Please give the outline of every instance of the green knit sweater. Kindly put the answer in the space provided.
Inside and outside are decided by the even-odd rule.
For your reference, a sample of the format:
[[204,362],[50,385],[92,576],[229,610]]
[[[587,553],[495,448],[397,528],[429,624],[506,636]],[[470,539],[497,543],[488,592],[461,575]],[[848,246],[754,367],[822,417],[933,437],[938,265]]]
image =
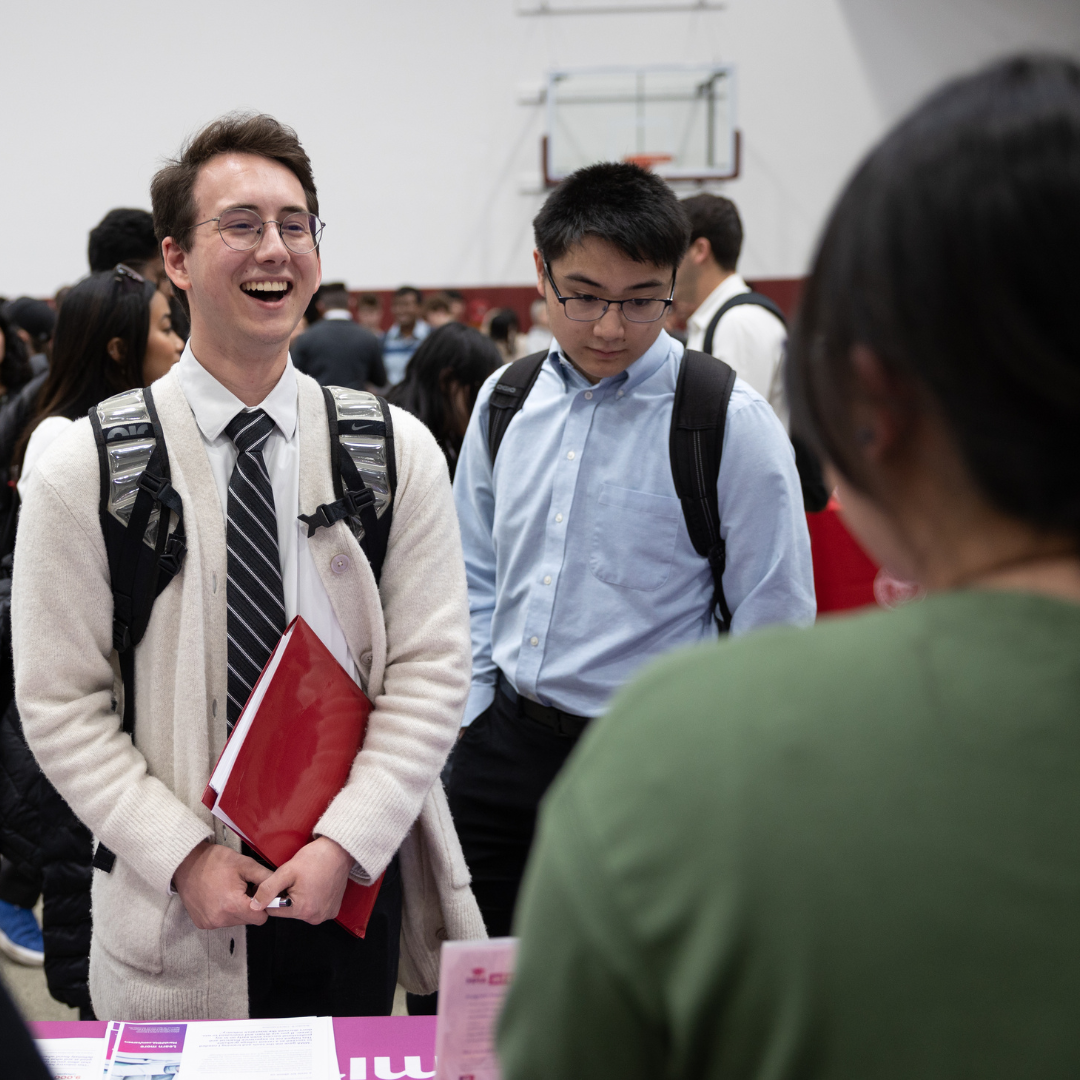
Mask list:
[[517,978],[502,1019],[499,1043],[506,1080],[567,1078],[902,1077],[1042,1078],[1080,1076],[1080,606],[1016,593],[962,592],[940,595],[901,610],[824,621],[811,630],[775,630],[680,653],[653,666],[589,732],[547,798],[517,917],[521,943]]

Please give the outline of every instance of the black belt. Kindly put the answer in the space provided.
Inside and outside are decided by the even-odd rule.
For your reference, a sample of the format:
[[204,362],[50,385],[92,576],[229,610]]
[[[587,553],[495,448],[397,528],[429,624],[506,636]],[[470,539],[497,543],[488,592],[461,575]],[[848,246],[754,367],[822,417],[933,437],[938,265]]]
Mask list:
[[519,714],[548,728],[562,736],[576,739],[580,736],[592,718],[576,715],[551,706],[544,706],[517,693],[501,671],[498,686],[500,692],[515,704]]

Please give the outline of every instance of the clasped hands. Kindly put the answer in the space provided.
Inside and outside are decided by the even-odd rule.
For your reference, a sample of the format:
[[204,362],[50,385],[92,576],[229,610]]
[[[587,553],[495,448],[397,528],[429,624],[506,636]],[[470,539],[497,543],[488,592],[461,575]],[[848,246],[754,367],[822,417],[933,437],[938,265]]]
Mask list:
[[[195,926],[204,930],[247,924],[261,925],[270,917],[301,919],[313,925],[334,918],[338,913],[353,861],[343,847],[327,837],[319,837],[301,848],[294,857],[273,872],[252,859],[226,846],[203,841],[187,855],[174,874],[173,884]],[[292,906],[266,909],[271,900],[284,891],[288,891]],[[248,894],[249,882],[257,887],[253,897]]]

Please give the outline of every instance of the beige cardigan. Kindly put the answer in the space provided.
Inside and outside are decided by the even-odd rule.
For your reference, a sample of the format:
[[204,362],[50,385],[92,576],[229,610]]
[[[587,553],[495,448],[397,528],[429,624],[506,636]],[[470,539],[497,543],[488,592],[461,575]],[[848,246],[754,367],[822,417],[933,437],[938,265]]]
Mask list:
[[[78,421],[46,451],[31,481],[17,533],[12,606],[17,699],[28,741],[45,773],[91,831],[118,856],[112,873],[94,872],[90,984],[95,1010],[102,1019],[153,1020],[247,1016],[246,952],[243,928],[198,931],[170,886],[174,870],[195,844],[208,837],[237,848],[237,840],[202,807],[201,794],[226,738],[226,553],[223,514],[200,433],[173,371],[152,388],[168,446],[173,484],[184,502],[188,550],[182,571],[158,599],[136,658],[136,745],[121,730],[120,687],[112,644],[112,597],[99,518],[99,463],[89,421]],[[426,427],[401,410],[393,410],[398,487],[381,587],[377,587],[366,559],[344,522],[319,530],[307,543],[375,709],[348,783],[320,820],[317,831],[339,842],[372,877],[399,851],[404,893],[400,982],[421,994],[437,988],[440,941],[486,936],[438,774],[456,735],[470,683],[470,645],[466,587],[459,535],[444,458]],[[333,499],[325,405],[318,384],[299,372],[300,513]],[[344,572],[333,573],[330,563],[341,553],[349,556]]]

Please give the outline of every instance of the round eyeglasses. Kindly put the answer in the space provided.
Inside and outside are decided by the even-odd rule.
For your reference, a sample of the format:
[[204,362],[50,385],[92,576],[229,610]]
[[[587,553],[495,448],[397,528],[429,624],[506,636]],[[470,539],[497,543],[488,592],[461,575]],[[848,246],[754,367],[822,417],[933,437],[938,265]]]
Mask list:
[[544,266],[556,298],[561,305],[567,318],[573,321],[590,322],[597,321],[605,315],[609,307],[615,305],[619,307],[624,318],[631,322],[640,323],[650,323],[661,319],[672,304],[675,284],[673,277],[671,296],[665,299],[657,298],[633,298],[619,301],[605,299],[593,296],[575,297],[565,297],[561,295],[555,282],[549,265],[545,258]]
[[195,227],[210,223],[216,223],[220,236],[226,245],[235,250],[250,250],[258,246],[262,238],[265,224],[277,224],[283,244],[294,254],[306,254],[316,249],[325,225],[316,215],[308,213],[291,213],[279,221],[272,219],[264,221],[253,209],[235,208],[224,212],[219,216],[200,222]]

